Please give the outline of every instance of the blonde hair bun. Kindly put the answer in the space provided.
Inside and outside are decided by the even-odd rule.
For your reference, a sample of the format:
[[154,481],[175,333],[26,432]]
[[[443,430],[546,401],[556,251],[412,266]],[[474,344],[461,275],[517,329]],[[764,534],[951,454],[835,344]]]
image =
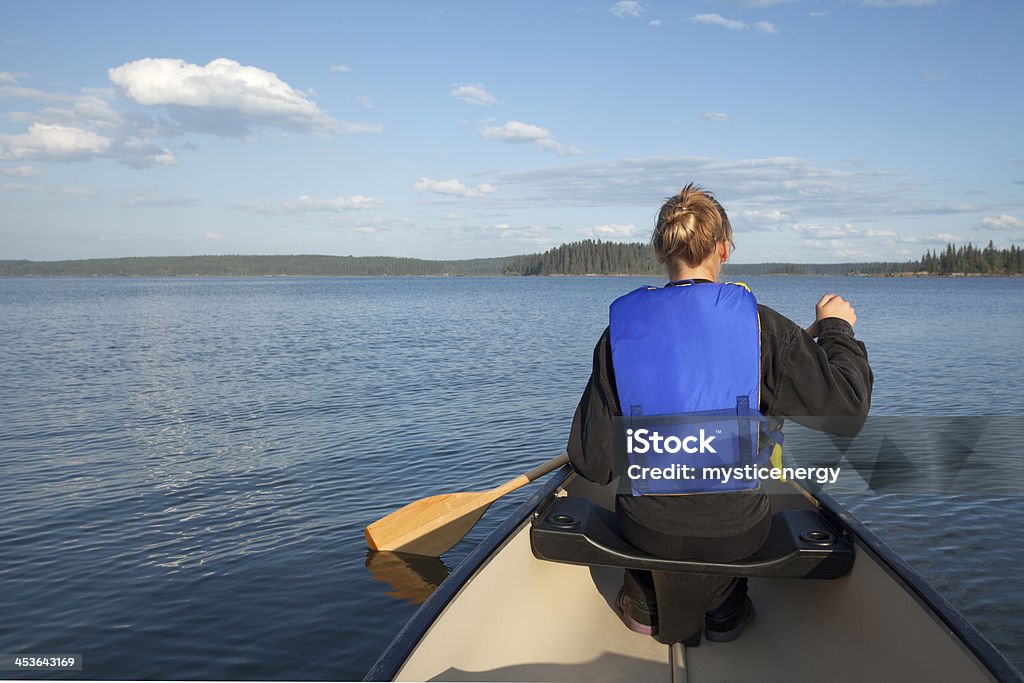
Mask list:
[[724,210],[712,194],[698,185],[689,183],[677,195],[667,198],[659,212],[651,243],[655,250],[666,259],[682,258],[690,267],[696,267],[706,259],[721,241],[732,241],[732,229]]

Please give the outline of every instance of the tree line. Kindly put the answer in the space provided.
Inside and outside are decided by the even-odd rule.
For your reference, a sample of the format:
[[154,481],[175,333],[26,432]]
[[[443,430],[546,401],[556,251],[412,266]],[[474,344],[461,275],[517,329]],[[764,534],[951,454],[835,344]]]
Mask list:
[[[664,267],[657,263],[653,248],[649,244],[608,242],[597,240],[584,240],[558,246],[543,253],[526,255],[515,258],[505,268],[505,275],[661,275]],[[892,274],[917,270],[917,261],[901,262],[875,262],[820,264],[771,263],[751,264],[729,264],[725,270],[726,276],[802,275]]]
[[[1024,273],[1024,249],[1013,245],[1005,249],[997,249],[991,240],[985,248],[979,248],[970,243],[960,246],[949,243],[944,250],[928,250],[919,260],[870,262],[820,263],[788,263],[728,264],[723,271],[727,277],[778,275],[889,275],[922,273],[942,275],[965,274],[1015,275]],[[661,275],[664,268],[657,263],[653,249],[649,244],[606,242],[598,240],[584,240],[558,246],[543,253],[520,256],[509,261],[504,270],[506,275]]]
[[639,275],[660,273],[661,268],[656,259],[653,248],[649,244],[606,242],[590,239],[561,245],[540,254],[523,255],[512,260],[505,268],[505,275],[581,275],[596,274],[617,275],[632,274]]
[[924,272],[938,274],[995,274],[1010,275],[1024,273],[1024,250],[1014,245],[1006,249],[996,249],[991,239],[985,248],[976,247],[971,243],[957,247],[950,242],[943,251],[934,251],[928,250],[921,260],[919,270]]

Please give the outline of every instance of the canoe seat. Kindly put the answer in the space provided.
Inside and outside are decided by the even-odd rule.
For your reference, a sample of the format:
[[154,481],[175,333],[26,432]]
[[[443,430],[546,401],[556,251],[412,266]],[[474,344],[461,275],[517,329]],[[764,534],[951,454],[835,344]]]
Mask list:
[[854,558],[852,545],[815,510],[784,510],[773,515],[770,532],[763,546],[747,558],[733,562],[705,562],[693,560],[671,560],[648,554],[629,544],[621,535],[615,514],[583,498],[554,498],[550,506],[541,509],[533,521],[531,539],[533,554],[541,560],[589,566],[594,565],[652,571],[658,604],[659,626],[656,638],[666,644],[682,643],[691,647],[699,645],[709,599],[702,578],[710,575],[723,576],[797,579],[836,579],[850,572]]

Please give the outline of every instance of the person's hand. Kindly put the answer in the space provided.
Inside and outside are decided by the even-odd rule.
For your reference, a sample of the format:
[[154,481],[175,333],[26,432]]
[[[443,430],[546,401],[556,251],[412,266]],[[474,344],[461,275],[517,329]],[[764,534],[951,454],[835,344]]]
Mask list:
[[814,323],[810,326],[806,330],[809,335],[816,338],[818,334],[818,322],[824,319],[832,317],[839,318],[846,321],[852,326],[856,323],[857,317],[851,304],[838,295],[834,294],[825,294],[816,305],[815,310],[816,317]]

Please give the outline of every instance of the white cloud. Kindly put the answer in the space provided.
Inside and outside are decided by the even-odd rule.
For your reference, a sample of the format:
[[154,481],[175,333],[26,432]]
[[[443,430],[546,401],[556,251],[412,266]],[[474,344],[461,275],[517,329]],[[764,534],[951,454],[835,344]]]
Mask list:
[[15,84],[13,85],[4,85],[0,86],[0,98],[24,100],[53,101],[67,101],[74,100],[76,96],[60,93],[54,93]]
[[31,185],[19,183],[8,183],[3,188],[9,191],[30,191],[36,193],[62,198],[74,197],[81,198],[88,198],[97,196],[98,192],[95,189],[82,187],[50,187],[38,185]]
[[17,84],[18,81],[14,73],[5,71],[0,71],[0,83]]
[[500,238],[521,244],[545,247],[554,246],[558,241],[552,233],[552,228],[543,226],[530,225],[521,227],[508,227],[500,231]]
[[507,223],[501,223],[493,225],[484,226],[478,225],[469,225],[451,229],[448,234],[453,241],[462,242],[478,242],[482,240],[489,240],[498,239],[505,242],[527,245],[534,247],[549,248],[563,242],[563,232],[560,228],[553,226],[542,226],[536,225],[514,226]]
[[717,13],[703,13],[692,16],[691,21],[721,26],[731,30],[744,30],[748,28],[747,24],[738,20],[729,19]]
[[350,228],[357,232],[368,233],[383,232],[393,228],[406,228],[415,227],[415,222],[405,218],[384,218],[379,216],[367,217],[338,216],[331,219],[330,223],[339,227]]
[[835,256],[850,258],[865,258],[878,256],[869,254],[858,245],[881,245],[886,247],[886,253],[896,252],[902,255],[907,255],[909,250],[898,245],[916,245],[920,246],[935,245],[944,245],[950,242],[959,242],[963,241],[959,236],[947,233],[938,233],[927,236],[903,235],[892,230],[876,229],[861,229],[849,224],[838,226],[828,226],[817,224],[801,224],[795,223],[790,226],[794,231],[803,236],[803,243],[810,248],[828,250],[833,252]]
[[[38,125],[77,129],[109,139],[109,145],[103,153],[94,155],[111,158],[134,168],[143,168],[155,165],[172,165],[178,162],[170,149],[152,142],[154,138],[174,138],[184,136],[186,132],[181,126],[164,118],[158,119],[139,111],[118,111],[113,108],[109,100],[117,96],[113,89],[82,88],[82,95],[59,96],[61,100],[69,100],[71,105],[62,107],[52,106],[46,107],[36,112],[11,112],[9,116],[13,121],[24,122],[32,126]],[[81,154],[51,156],[52,161],[78,161],[83,159]]]
[[156,165],[168,166],[177,164],[177,160],[173,153],[167,149],[154,144],[147,139],[133,136],[117,138],[108,155],[113,156],[123,163],[136,168],[143,168]]
[[152,163],[156,165],[176,165],[177,161],[173,153],[167,150],[164,150],[160,152],[152,155],[149,158]]
[[903,241],[901,237],[896,232],[889,230],[880,230],[870,229],[863,232],[864,237],[869,238],[894,239],[901,241]]
[[637,231],[635,225],[631,224],[607,224],[585,227],[576,230],[577,234],[589,239],[623,239],[635,237]]
[[356,95],[355,98],[365,109],[373,109],[374,105],[373,101],[368,97],[364,95]]
[[125,122],[123,116],[112,109],[106,101],[90,96],[77,97],[71,107],[46,107],[37,112],[11,112],[9,116],[11,120],[19,122],[69,126],[90,129],[100,129],[106,132],[112,132]]
[[273,73],[253,66],[244,66],[233,60],[219,57],[203,67],[180,59],[144,58],[108,70],[109,79],[130,100],[141,105],[167,108],[172,117],[187,128],[220,135],[240,137],[246,135],[253,124],[324,133],[344,132],[351,133],[378,132],[381,126],[348,122],[332,118],[317,106],[307,94],[293,88]]
[[742,210],[738,213],[746,219],[757,222],[764,221],[780,222],[788,219],[790,216],[781,209],[773,208],[771,209],[756,209]]
[[466,103],[481,106],[489,106],[503,104],[494,95],[487,91],[483,84],[478,83],[474,84],[463,84],[455,86],[450,93],[450,96]]
[[117,203],[123,208],[155,208],[178,207],[194,206],[201,203],[199,199],[193,197],[167,196],[145,194],[121,198]]
[[952,74],[951,70],[946,68],[928,68],[922,70],[922,78],[926,81],[937,81],[946,79]]
[[885,244],[906,241],[895,232],[890,230],[869,229],[865,230],[848,223],[840,226],[826,226],[818,224],[803,224],[795,223],[790,226],[794,231],[800,234],[805,235],[810,239],[824,240],[829,239],[871,239],[880,240]]
[[224,234],[210,231],[207,231],[205,234],[206,239],[213,240],[220,240],[224,238]]
[[800,234],[808,236],[808,239],[819,240],[832,240],[842,238],[856,238],[865,237],[864,233],[859,229],[850,224],[845,224],[841,226],[828,226],[817,224],[804,224],[796,223],[791,226],[794,231]]
[[333,212],[373,208],[382,206],[384,202],[378,199],[362,195],[354,195],[350,197],[339,196],[334,198],[322,199],[313,198],[308,195],[302,195],[296,199],[285,203],[282,207],[285,212],[294,213],[312,211],[322,211]]
[[983,210],[987,207],[979,204],[969,203],[925,203],[917,201],[910,201],[905,206],[891,208],[891,213],[903,215],[941,215],[953,213],[970,213]]
[[996,229],[1011,229],[1024,228],[1024,220],[1003,212],[998,218],[985,217],[981,220],[981,225]]
[[863,4],[866,6],[889,8],[905,6],[912,7],[923,7],[944,4],[952,0],[863,0]]
[[726,122],[731,120],[731,118],[728,114],[724,113],[716,112],[705,112],[701,115],[703,119],[706,120],[718,122]]
[[[12,120],[27,123],[27,131],[21,136],[0,135],[0,159],[45,159],[53,161],[80,161],[98,157],[110,158],[135,168],[178,164],[177,157],[160,139],[182,138],[193,131],[240,137],[256,126],[273,126],[322,134],[341,131],[377,130],[381,127],[352,124],[332,119],[312,102],[310,93],[295,90],[271,73],[227,60],[215,60],[203,68],[172,59],[144,59],[108,71],[114,86],[103,88],[83,88],[80,94],[74,95],[33,90],[17,85],[0,85],[0,94],[68,104],[49,106],[35,112],[14,111],[9,115]],[[131,103],[165,107],[168,115],[130,107]],[[372,106],[370,99],[357,95],[363,106]],[[177,145],[183,150],[196,148],[189,142]],[[128,99],[116,102],[119,92]]]
[[648,25],[652,27],[657,28],[661,27],[663,24],[662,20],[658,19],[655,19],[648,22]]
[[56,191],[61,196],[86,197],[92,197],[97,195],[96,190],[89,188],[70,187],[68,188],[62,188]]
[[351,72],[351,68],[348,65],[340,64],[330,66],[330,71],[338,73],[347,73]]
[[88,121],[92,125],[102,128],[113,128],[124,120],[121,114],[114,110],[106,100],[100,97],[91,95],[76,97],[70,113],[75,119]]
[[104,153],[111,147],[111,140],[94,132],[77,127],[34,123],[30,127],[27,133],[19,135],[0,135],[0,159],[7,160],[21,159],[76,160],[85,160]]
[[35,176],[39,174],[39,171],[30,165],[24,165],[10,168],[0,168],[0,173],[7,176],[25,178]]
[[512,144],[532,144],[544,150],[564,156],[577,156],[584,153],[579,148],[567,146],[553,139],[547,129],[534,125],[512,120],[500,126],[485,127],[481,132],[482,137]]
[[773,230],[790,222],[824,226],[849,224],[887,227],[885,223],[907,217],[949,221],[955,213],[983,216],[986,209],[993,216],[992,208],[977,204],[949,204],[928,199],[920,194],[925,188],[906,179],[895,179],[891,171],[823,166],[797,157],[730,158],[703,156],[666,155],[662,156],[603,160],[492,173],[493,181],[501,187],[501,195],[489,204],[496,210],[557,206],[605,209],[612,207],[637,207],[643,211],[655,211],[664,197],[673,195],[689,180],[697,181],[716,193],[728,211],[780,209],[787,218],[785,223],[764,218],[746,223],[736,220],[738,230]]
[[730,5],[751,8],[762,8],[769,7],[801,1],[802,0],[720,0]]
[[550,132],[541,127],[512,120],[501,126],[483,128],[482,134],[484,138],[514,143],[535,142],[546,139],[550,139]]
[[469,198],[479,198],[496,190],[491,184],[481,184],[474,187],[467,186],[457,179],[445,180],[441,181],[422,177],[413,184],[414,191],[425,192]]
[[279,205],[236,205],[235,208],[253,211],[266,215],[300,214],[317,212],[324,213],[340,213],[375,208],[385,205],[382,200],[364,195],[357,194],[350,197],[339,196],[334,198],[315,198],[308,195],[303,195]]
[[828,15],[828,13],[824,11],[811,11],[807,14],[809,18],[822,18]]
[[781,32],[776,27],[771,21],[758,21],[755,25],[758,31],[765,33],[772,34],[777,34]]
[[895,241],[902,243],[920,245],[945,245],[951,242],[958,243],[968,241],[957,234],[945,233],[935,233],[928,236],[901,236]]
[[873,255],[869,251],[851,244],[845,240],[841,239],[803,239],[804,245],[812,249],[818,250],[827,251],[834,257],[848,259],[872,259]]
[[620,0],[610,7],[608,11],[616,16],[621,18],[628,17],[640,17],[646,10],[640,2],[633,0]]

